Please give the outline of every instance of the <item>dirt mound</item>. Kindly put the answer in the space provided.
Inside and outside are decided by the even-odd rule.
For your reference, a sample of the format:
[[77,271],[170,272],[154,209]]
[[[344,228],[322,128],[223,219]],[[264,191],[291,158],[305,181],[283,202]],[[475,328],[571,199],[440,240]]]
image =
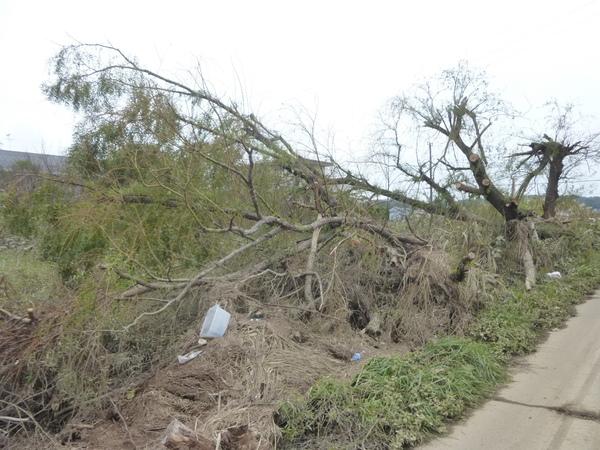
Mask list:
[[[347,326],[347,335],[336,331],[327,343],[323,338],[322,331],[288,320],[283,314],[270,316],[260,320],[252,320],[235,313],[225,338],[213,340],[200,349],[204,352],[188,363],[181,365],[175,361],[159,370],[149,379],[124,393],[122,399],[114,399],[112,411],[107,418],[98,423],[79,423],[75,419],[63,433],[63,440],[75,448],[117,449],[122,448],[163,448],[160,443],[170,422],[176,418],[202,436],[217,442],[226,430],[247,429],[255,442],[246,448],[272,449],[279,432],[273,421],[273,414],[281,399],[304,393],[320,377],[330,375],[337,377],[351,376],[373,355],[404,352],[404,347],[395,345],[385,348],[367,336],[359,335]],[[351,349],[364,352],[365,360],[358,363],[350,361]],[[197,338],[191,335],[182,345],[182,353],[194,348]]]

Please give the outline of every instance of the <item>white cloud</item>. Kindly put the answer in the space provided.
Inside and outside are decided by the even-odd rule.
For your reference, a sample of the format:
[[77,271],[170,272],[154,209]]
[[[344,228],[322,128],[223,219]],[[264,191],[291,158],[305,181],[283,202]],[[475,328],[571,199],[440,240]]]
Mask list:
[[253,108],[276,123],[282,105],[300,105],[317,111],[321,127],[334,130],[339,148],[358,152],[382,102],[418,80],[463,58],[486,69],[506,97],[518,106],[538,105],[550,98],[579,103],[581,111],[600,117],[600,60],[598,54],[600,7],[599,1],[450,1],[391,2],[324,1],[285,2],[281,1],[119,1],[89,2],[58,0],[50,2],[3,0],[0,4],[0,45],[3,68],[0,72],[0,142],[6,133],[11,133],[10,145],[16,149],[38,151],[43,141],[47,152],[61,152],[68,146],[73,123],[72,114],[61,107],[47,103],[39,89],[47,74],[47,60],[64,44],[75,38],[82,41],[111,42],[156,68],[181,77],[199,61],[208,80],[219,90],[238,98],[243,91]]

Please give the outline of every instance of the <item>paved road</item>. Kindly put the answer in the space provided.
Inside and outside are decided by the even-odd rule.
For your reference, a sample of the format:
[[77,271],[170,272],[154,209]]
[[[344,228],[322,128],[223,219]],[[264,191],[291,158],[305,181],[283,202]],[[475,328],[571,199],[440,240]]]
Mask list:
[[523,359],[512,372],[513,381],[497,393],[493,400],[489,401],[464,422],[453,427],[449,435],[420,448],[424,450],[567,450],[600,450],[600,291],[595,296],[577,308],[577,316],[569,320],[566,328],[551,333],[547,341],[533,354]]

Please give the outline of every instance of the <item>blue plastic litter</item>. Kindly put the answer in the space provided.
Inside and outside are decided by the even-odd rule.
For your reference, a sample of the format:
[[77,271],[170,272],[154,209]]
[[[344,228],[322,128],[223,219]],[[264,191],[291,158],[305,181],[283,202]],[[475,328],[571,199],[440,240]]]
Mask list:
[[353,362],[360,361],[362,358],[362,354],[359,352],[355,353],[354,353],[351,359],[351,361],[355,361]]

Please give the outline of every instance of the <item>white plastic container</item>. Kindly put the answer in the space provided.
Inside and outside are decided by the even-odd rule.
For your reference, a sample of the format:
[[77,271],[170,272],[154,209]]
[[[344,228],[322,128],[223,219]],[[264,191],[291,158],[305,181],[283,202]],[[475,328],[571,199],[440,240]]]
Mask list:
[[207,338],[212,338],[221,337],[226,333],[230,318],[230,314],[218,305],[215,305],[209,309],[205,317],[200,333],[200,337]]

